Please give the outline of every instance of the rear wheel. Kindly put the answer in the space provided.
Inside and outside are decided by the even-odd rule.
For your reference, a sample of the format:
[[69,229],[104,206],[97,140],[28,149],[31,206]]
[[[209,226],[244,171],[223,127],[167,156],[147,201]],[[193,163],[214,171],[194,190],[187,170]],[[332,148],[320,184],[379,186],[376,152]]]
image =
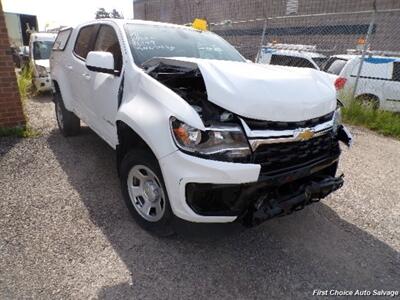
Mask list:
[[174,216],[170,207],[169,201],[162,175],[157,159],[147,151],[143,150],[132,150],[126,154],[121,163],[120,170],[122,191],[125,202],[134,218],[141,227],[150,232],[160,236],[168,236],[173,234],[172,221]]
[[375,110],[379,109],[379,100],[376,96],[372,95],[358,95],[360,96],[356,97],[356,101]]
[[72,112],[68,111],[65,107],[61,96],[59,92],[57,92],[54,96],[56,115],[58,125],[61,132],[64,136],[73,136],[79,134],[80,128],[80,119]]

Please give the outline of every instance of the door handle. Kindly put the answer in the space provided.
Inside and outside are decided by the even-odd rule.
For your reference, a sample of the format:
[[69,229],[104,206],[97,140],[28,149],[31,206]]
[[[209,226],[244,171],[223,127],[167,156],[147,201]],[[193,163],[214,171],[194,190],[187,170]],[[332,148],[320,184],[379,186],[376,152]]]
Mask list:
[[87,73],[83,73],[82,75],[86,80],[90,80],[90,75]]
[[73,68],[72,65],[67,65],[67,69],[70,70],[74,69]]

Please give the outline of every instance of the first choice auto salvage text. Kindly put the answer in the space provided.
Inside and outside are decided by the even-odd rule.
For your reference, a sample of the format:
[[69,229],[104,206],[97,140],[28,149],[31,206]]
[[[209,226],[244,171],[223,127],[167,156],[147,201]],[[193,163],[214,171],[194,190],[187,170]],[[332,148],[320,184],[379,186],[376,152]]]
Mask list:
[[380,290],[376,289],[370,290],[340,290],[336,289],[326,290],[314,289],[312,295],[315,296],[369,296],[375,296],[394,297],[398,297],[400,293],[399,294],[399,290]]

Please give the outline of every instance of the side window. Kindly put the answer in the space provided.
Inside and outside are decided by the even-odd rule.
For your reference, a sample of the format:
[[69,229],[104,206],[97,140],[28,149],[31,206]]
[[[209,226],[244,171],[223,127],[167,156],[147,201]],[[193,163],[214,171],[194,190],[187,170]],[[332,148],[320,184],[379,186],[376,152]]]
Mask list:
[[80,29],[74,48],[74,53],[78,56],[84,59],[86,59],[87,55],[91,50],[92,52],[91,45],[92,38],[96,32],[98,26],[94,25],[90,25]]
[[59,32],[53,45],[53,51],[63,51],[65,48],[67,44],[72,31],[72,30],[70,27],[69,29],[63,30]]
[[122,66],[122,55],[119,42],[115,30],[110,26],[106,25],[102,25],[97,36],[96,43],[95,41],[94,51],[103,51],[112,53],[114,58],[114,69],[121,72]]
[[290,58],[289,60],[287,56],[280,55],[276,55],[274,53],[271,57],[270,63],[271,65],[275,65],[288,66],[290,62]]
[[291,57],[291,66],[307,68],[311,68],[315,69],[314,65],[308,60],[304,58],[298,57]]
[[315,69],[314,65],[306,59],[300,57],[281,55],[272,55],[271,62],[269,62],[273,65],[291,66],[296,67],[312,68]]
[[393,75],[392,79],[395,81],[400,81],[400,62],[394,62],[393,65]]

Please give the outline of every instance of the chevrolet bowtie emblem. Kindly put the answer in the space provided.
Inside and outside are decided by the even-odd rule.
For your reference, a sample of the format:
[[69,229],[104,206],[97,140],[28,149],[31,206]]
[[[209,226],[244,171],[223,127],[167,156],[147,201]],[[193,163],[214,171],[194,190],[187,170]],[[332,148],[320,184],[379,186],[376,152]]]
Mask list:
[[309,140],[314,137],[314,133],[311,129],[307,128],[306,129],[300,130],[296,133],[295,132],[295,136],[296,140],[301,141],[305,141]]

